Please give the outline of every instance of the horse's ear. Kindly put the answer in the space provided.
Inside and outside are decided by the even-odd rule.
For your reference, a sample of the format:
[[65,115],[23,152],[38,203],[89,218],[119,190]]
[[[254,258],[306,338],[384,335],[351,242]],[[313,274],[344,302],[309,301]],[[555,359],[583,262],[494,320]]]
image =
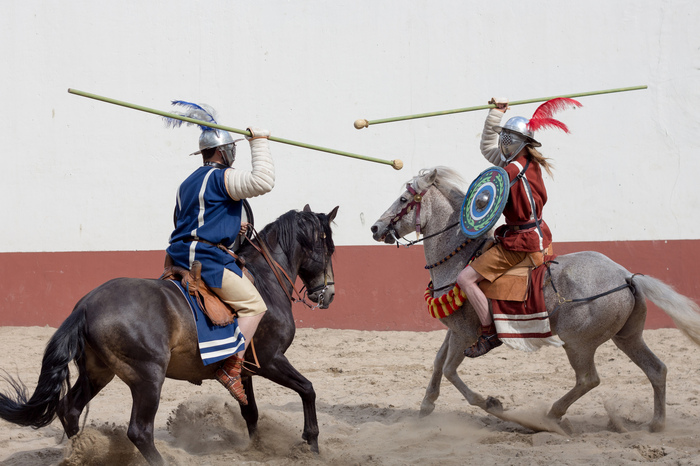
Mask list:
[[311,212],[311,208],[310,208],[309,204],[306,204],[303,209],[303,212]]
[[429,173],[425,175],[425,180],[428,186],[434,183],[437,178],[438,173],[436,169],[432,169]]
[[339,208],[339,206],[337,206],[328,214],[329,222],[330,223],[334,220],[337,214],[337,212]]

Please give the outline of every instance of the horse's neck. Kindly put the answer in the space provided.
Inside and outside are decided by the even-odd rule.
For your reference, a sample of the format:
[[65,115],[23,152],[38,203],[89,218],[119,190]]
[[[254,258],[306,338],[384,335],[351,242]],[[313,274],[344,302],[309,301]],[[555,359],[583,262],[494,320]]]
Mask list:
[[[460,221],[460,206],[454,201],[449,202],[445,197],[444,201],[436,205],[431,209],[430,218],[424,232],[426,237],[447,229],[446,231],[424,241],[424,250],[427,266],[433,265],[444,259],[466,241],[466,237],[462,232],[459,225],[449,228]],[[458,274],[466,266],[474,247],[471,242],[442,264],[429,269],[434,287],[438,288],[455,282]],[[436,295],[442,294],[448,290],[440,290]]]
[[[273,269],[262,254],[254,248],[251,247],[240,253],[246,263],[246,267],[249,268],[255,278],[266,276],[269,282],[273,284],[277,283],[281,280],[281,285],[291,291],[293,287],[286,279],[280,271],[277,275]],[[286,272],[292,283],[295,283],[298,273],[298,262],[286,252],[284,252],[279,244],[271,244],[267,243],[270,255],[270,259]],[[256,287],[259,286],[256,279]],[[293,264],[297,264],[296,268]]]

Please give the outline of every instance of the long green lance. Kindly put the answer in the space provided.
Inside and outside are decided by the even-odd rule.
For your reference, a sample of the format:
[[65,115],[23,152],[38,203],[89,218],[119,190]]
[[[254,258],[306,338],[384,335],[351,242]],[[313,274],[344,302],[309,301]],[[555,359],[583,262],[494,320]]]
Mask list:
[[[359,119],[354,122],[354,127],[358,130],[372,125],[400,121],[452,114],[486,109],[495,108],[494,104],[485,105],[449,110],[425,113],[389,118],[373,120]],[[647,89],[646,85],[641,86],[637,86],[604,90],[579,93],[539,98],[509,102],[509,106],[519,105],[540,102],[544,102],[556,98],[572,98],[629,91]]]
[[[203,121],[182,116],[174,113],[166,112],[97,95],[69,88],[69,93],[137,110],[200,125],[248,136],[252,136],[249,131]],[[277,137],[270,136],[269,140],[276,142],[339,155],[382,164],[391,165],[394,169],[399,170],[403,167],[403,163],[400,159],[390,160],[386,160],[323,147],[294,141]]]

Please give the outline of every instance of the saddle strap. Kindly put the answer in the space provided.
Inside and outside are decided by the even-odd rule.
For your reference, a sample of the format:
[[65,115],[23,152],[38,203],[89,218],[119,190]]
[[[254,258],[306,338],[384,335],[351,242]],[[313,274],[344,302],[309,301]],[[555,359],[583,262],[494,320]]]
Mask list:
[[547,269],[547,279],[543,286],[543,289],[549,282],[557,297],[558,301],[554,308],[550,314],[550,318],[557,312],[562,304],[570,303],[589,302],[619,291],[629,288],[633,296],[636,291],[633,282],[634,277],[638,275],[642,275],[644,274],[636,273],[632,274],[627,282],[614,288],[596,295],[583,298],[570,299],[562,296],[555,286],[550,266],[550,264],[559,264],[555,261],[546,261],[545,265]]

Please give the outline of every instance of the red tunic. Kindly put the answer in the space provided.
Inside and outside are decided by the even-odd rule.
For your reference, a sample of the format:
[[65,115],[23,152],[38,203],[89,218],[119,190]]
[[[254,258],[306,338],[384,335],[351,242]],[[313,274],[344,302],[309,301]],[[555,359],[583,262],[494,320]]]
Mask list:
[[[540,219],[540,228],[542,232],[542,242],[536,227],[524,230],[515,231],[507,227],[511,225],[522,225],[534,222],[534,217],[532,216],[530,202],[523,180],[519,180],[511,187],[508,201],[503,212],[507,224],[499,227],[495,233],[496,238],[502,243],[505,249],[513,251],[533,252],[540,251],[548,247],[552,240],[550,229],[542,218],[543,207],[547,200],[547,193],[543,179],[540,165],[533,160],[529,165],[525,174],[529,183],[535,205],[536,217]],[[519,175],[520,169],[514,162],[518,162],[524,168],[528,160],[526,156],[519,156],[505,167],[511,182]]]

